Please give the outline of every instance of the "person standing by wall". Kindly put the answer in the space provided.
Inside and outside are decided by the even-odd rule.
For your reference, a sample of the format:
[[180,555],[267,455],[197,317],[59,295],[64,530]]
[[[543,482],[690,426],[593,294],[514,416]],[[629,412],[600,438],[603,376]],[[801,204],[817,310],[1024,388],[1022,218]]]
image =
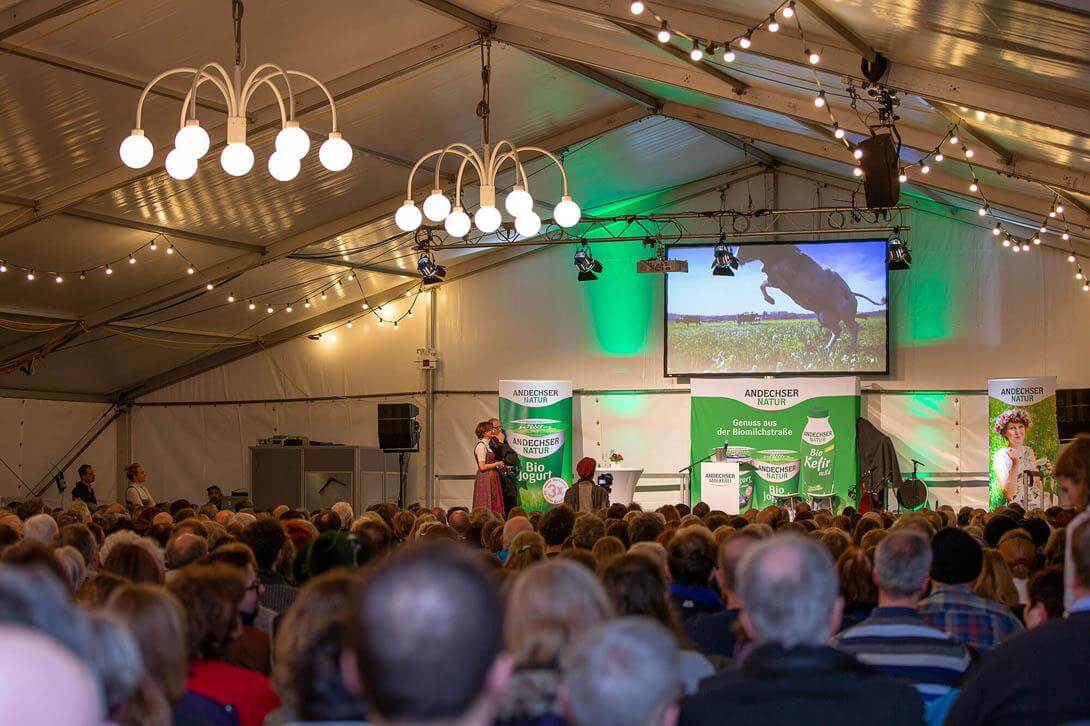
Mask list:
[[503,499],[500,472],[505,466],[504,461],[497,461],[491,446],[493,427],[489,421],[483,421],[477,424],[475,431],[478,441],[474,448],[474,455],[477,467],[473,495],[473,508],[486,507],[502,515],[506,512]]
[[72,493],[73,500],[83,501],[90,506],[97,506],[97,498],[93,486],[95,479],[95,473],[91,465],[86,463],[79,466],[78,473],[80,480],[74,487]]
[[146,485],[146,472],[140,464],[135,462],[126,467],[125,473],[129,483],[125,494],[126,503],[131,507],[141,506],[146,507],[154,506],[156,502],[150,493]]

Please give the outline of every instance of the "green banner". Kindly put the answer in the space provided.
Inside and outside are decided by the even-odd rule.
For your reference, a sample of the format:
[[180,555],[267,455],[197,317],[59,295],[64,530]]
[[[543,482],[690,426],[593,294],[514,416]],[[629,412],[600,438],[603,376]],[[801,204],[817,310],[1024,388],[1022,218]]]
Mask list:
[[520,456],[520,465],[517,473],[518,505],[528,510],[542,510],[563,502],[564,496],[572,481],[572,386],[570,381],[512,380],[500,380],[499,385],[499,417],[512,449]]
[[1029,378],[993,379],[988,380],[989,404],[989,508],[993,509],[1014,500],[1027,509],[1045,508],[1057,502],[1058,493],[1051,472],[1058,453],[1059,443],[1055,390],[1056,377],[1033,377]]
[[[813,497],[834,496],[833,505],[837,510],[858,503],[848,496],[857,484],[856,423],[861,409],[857,378],[780,379],[719,379],[693,378],[691,386],[691,461],[698,461],[718,450],[715,460],[740,463],[740,510],[779,504],[794,495],[807,502]],[[694,503],[701,499],[701,470],[697,466],[691,476],[691,498]]]

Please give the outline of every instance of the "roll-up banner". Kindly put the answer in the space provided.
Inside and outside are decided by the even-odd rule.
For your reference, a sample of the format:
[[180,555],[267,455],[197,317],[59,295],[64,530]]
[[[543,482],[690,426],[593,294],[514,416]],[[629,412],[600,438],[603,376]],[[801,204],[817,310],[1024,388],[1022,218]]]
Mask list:
[[564,496],[572,481],[572,381],[540,380],[500,380],[499,385],[499,417],[512,449],[521,457],[517,475],[518,505],[528,510],[543,510],[563,502]]
[[989,379],[989,506],[993,508],[1015,501],[1027,509],[1044,508],[1057,502],[1057,492],[1052,470],[1059,448],[1056,401],[1056,377],[1028,377],[1024,378]]
[[[838,510],[857,501],[848,499],[857,482],[856,425],[860,410],[858,378],[851,377],[820,378],[732,379],[693,378],[691,384],[691,461],[698,461],[725,447],[718,460],[739,462],[739,507],[742,512],[751,507],[759,509],[795,496],[808,501],[818,497],[818,506],[833,506]],[[702,470],[698,465],[691,474],[691,498],[694,503],[702,498]]]

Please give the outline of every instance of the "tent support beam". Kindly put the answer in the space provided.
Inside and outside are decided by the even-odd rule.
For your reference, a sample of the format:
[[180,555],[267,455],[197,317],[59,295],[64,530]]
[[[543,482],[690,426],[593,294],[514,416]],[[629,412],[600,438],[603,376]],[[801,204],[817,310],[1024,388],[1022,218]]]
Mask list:
[[50,19],[55,18],[89,4],[96,0],[22,0],[0,12],[0,41],[30,29]]

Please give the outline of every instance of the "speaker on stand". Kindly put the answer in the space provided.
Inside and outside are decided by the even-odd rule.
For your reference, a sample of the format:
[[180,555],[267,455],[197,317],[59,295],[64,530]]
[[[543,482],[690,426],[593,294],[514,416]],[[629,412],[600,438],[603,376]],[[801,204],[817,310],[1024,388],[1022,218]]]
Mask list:
[[420,425],[416,418],[419,414],[419,408],[415,404],[409,403],[389,404],[381,402],[378,406],[378,429],[379,447],[385,452],[399,453],[399,474],[398,507],[404,507],[406,491],[407,465],[407,454],[419,451]]

